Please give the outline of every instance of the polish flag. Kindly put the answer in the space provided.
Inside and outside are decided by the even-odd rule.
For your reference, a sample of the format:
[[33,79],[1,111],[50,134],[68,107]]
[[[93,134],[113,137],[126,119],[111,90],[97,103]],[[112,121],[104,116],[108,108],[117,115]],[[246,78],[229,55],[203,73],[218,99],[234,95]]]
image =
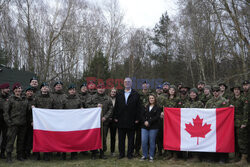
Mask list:
[[92,150],[100,149],[102,147],[100,117],[101,119],[101,108],[77,109],[69,109],[65,110],[55,109],[50,109],[32,108],[33,118],[33,152],[76,152]]
[[229,107],[227,108],[206,109],[194,108],[164,108],[164,149],[167,150],[185,151],[204,152],[222,152],[227,153],[234,152],[235,148],[234,137],[234,107]]

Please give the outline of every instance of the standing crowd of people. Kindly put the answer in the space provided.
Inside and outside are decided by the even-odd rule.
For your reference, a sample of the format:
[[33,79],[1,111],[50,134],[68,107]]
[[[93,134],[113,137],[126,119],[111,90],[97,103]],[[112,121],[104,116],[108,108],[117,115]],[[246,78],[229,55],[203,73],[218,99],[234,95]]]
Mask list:
[[[115,156],[116,134],[118,131],[118,139],[119,159],[123,159],[126,155],[129,160],[135,157],[140,157],[140,161],[148,160],[154,162],[156,152],[160,156],[167,160],[172,160],[183,159],[194,162],[205,161],[213,161],[223,163],[233,161],[238,164],[247,164],[247,160],[249,153],[249,130],[250,106],[249,102],[250,98],[250,83],[246,80],[240,85],[235,85],[229,89],[225,83],[221,83],[211,86],[202,81],[199,81],[195,89],[183,84],[173,85],[167,82],[165,82],[154,90],[150,89],[150,85],[145,81],[142,85],[142,89],[137,91],[132,88],[132,82],[131,78],[124,78],[124,89],[118,91],[115,87],[107,91],[104,83],[96,84],[92,81],[81,84],[79,93],[75,84],[69,84],[66,94],[63,89],[63,83],[60,81],[55,82],[51,91],[48,83],[42,83],[39,87],[38,79],[34,77],[30,79],[30,86],[24,90],[20,83],[15,83],[12,87],[12,93],[10,93],[10,87],[9,83],[4,83],[0,85],[0,132],[2,137],[0,158],[5,159],[9,164],[13,161],[12,156],[15,140],[17,139],[16,146],[17,160],[22,161],[32,156],[33,132],[32,107],[51,109],[76,109],[83,108],[102,107],[102,114],[101,118],[102,124],[102,135],[103,147],[99,150],[91,150],[91,158],[96,159],[98,154],[100,159],[106,159],[107,143],[106,138],[110,130],[110,148],[111,156]],[[211,153],[185,152],[169,150],[163,150],[163,131],[164,107],[179,108],[210,108],[235,107],[235,154],[230,161],[228,153]],[[50,161],[52,153],[44,152],[42,157],[38,152],[33,153],[37,160],[42,159],[46,161]],[[71,152],[71,160],[78,159],[78,152]],[[66,161],[66,153],[59,153],[53,153],[60,157]],[[125,152],[126,138],[127,136],[127,155]],[[86,155],[86,152],[81,153]]]

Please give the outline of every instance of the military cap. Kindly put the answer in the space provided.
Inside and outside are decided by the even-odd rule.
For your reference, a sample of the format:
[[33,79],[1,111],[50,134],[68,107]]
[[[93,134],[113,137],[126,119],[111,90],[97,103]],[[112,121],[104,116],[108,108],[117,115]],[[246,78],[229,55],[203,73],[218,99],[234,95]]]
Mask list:
[[21,87],[21,84],[17,82],[13,85],[12,89],[13,91],[18,88]]
[[56,83],[55,81],[54,87],[59,84],[63,85],[63,82],[59,81],[57,81]]
[[43,82],[40,87],[40,89],[45,86],[49,86],[48,83],[44,82]]
[[70,84],[68,88],[68,90],[71,89],[75,89],[76,87],[76,85],[74,84]]
[[197,94],[198,94],[198,92],[197,88],[194,88],[190,89],[189,93],[190,91],[190,93],[193,92]]
[[215,85],[212,87],[212,91],[220,91],[220,87],[217,85]]
[[242,85],[249,84],[249,81],[248,80],[244,80],[242,84]]
[[230,90],[233,92],[235,88],[238,88],[241,92],[242,90],[242,89],[240,85],[234,85],[233,88],[232,86]]
[[100,83],[97,85],[97,89],[104,89],[105,87],[104,83]]
[[190,90],[190,87],[186,85],[182,85],[183,86],[180,88],[185,88],[189,90]]
[[158,89],[162,89],[162,85],[159,85],[155,88]]
[[86,88],[87,84],[84,82],[83,82],[80,87],[81,89],[84,85]]
[[170,85],[170,88],[172,88],[176,90],[176,86],[174,85]]
[[10,87],[9,83],[4,83],[0,85],[0,89],[6,89]]
[[223,87],[224,85],[226,90],[228,87],[225,83],[221,82],[223,83],[219,83],[219,86],[223,85]]
[[25,91],[26,92],[30,90],[32,90],[33,92],[34,88],[30,86],[28,86]]
[[36,78],[35,76],[31,78],[30,81],[31,82],[33,80],[38,80],[37,77]]
[[205,85],[206,84],[205,81],[200,81],[196,84],[204,84]]
[[169,82],[165,82],[161,85],[163,86],[166,85],[170,86],[170,83]]
[[209,89],[210,92],[211,90],[211,86],[209,85],[207,85],[203,88],[205,89]]

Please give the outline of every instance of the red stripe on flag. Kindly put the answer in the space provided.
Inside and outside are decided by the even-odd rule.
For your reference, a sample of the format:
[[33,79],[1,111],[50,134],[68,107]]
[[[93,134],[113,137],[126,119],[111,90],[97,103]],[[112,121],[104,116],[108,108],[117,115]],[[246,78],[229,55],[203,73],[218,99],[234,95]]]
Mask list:
[[69,131],[65,132],[38,130],[34,130],[33,133],[33,152],[76,152],[94,150],[99,149],[102,147],[101,136],[100,128],[96,128],[94,129],[75,131]]
[[164,108],[164,149],[167,150],[175,150],[179,151],[180,149],[180,140],[181,142],[180,134],[181,128],[180,130],[181,122],[181,109],[179,108]]
[[217,139],[216,148],[216,152],[228,152],[228,153],[236,151],[235,150],[235,146],[234,129],[234,109],[233,107],[229,107],[227,108],[217,108],[216,111],[216,141]]

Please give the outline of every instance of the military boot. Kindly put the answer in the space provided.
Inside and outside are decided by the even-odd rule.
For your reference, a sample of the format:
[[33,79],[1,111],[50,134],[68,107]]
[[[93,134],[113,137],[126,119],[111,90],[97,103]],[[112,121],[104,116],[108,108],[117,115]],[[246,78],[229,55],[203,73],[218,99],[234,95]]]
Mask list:
[[239,162],[235,163],[236,165],[243,166],[247,166],[248,162],[247,161],[247,154],[242,154],[241,160]]
[[24,161],[24,159],[22,155],[20,154],[17,155],[17,160],[20,161]]
[[104,151],[102,150],[100,150],[100,153],[99,158],[102,159],[106,159],[108,158],[104,155]]
[[5,151],[1,151],[0,157],[1,159],[5,159],[6,158],[5,153]]
[[8,154],[7,152],[7,157],[6,162],[8,163],[12,163],[12,156],[10,152]]

